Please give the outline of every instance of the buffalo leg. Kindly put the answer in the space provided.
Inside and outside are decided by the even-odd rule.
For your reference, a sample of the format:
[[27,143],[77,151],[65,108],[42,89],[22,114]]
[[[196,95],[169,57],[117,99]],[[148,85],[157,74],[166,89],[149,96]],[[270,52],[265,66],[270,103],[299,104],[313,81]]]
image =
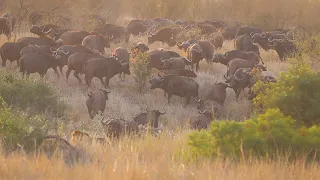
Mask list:
[[40,76],[41,79],[44,79],[44,75],[46,74],[41,73]]
[[90,118],[93,119],[92,113],[92,109],[89,107],[87,107]]
[[105,83],[104,84],[105,88],[109,88],[109,80],[111,80],[107,77],[106,76]]
[[103,77],[98,78],[100,79],[102,85],[104,85]]
[[73,69],[68,68],[66,72],[66,79],[68,82],[68,78],[72,70]]
[[79,78],[79,73],[75,71],[74,72],[74,76],[76,77],[80,84],[82,83],[80,77]]
[[173,95],[168,93],[168,98],[167,96],[168,104],[170,104],[170,101],[172,97],[172,96]]
[[240,93],[241,93],[241,89],[237,89],[236,92],[236,101],[238,101]]
[[188,105],[190,101],[190,96],[189,96],[187,97],[186,98],[186,104],[184,105]]
[[60,78],[60,75],[57,69],[57,67],[52,69],[54,70],[54,71],[58,78]]
[[85,79],[87,86],[90,87],[90,84],[92,79],[91,75],[89,78],[88,75],[85,75],[84,79]]
[[8,59],[4,58],[2,60],[2,67],[5,67],[6,65],[6,60]]
[[98,111],[96,110],[92,110],[91,119],[93,119],[98,113]]
[[60,73],[63,75],[63,66],[59,66]]
[[196,65],[196,72],[198,72],[199,68],[199,62],[197,62]]

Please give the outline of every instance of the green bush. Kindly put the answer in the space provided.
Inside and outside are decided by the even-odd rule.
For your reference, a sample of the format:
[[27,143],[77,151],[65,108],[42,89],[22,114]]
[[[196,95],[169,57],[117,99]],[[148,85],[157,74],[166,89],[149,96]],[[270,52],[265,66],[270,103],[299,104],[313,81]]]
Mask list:
[[314,71],[310,69],[307,65],[302,64],[293,66],[289,71],[281,74],[280,78],[277,83],[269,83],[267,86],[262,83],[258,83],[253,87],[253,91],[258,92],[262,89],[265,91],[260,92],[254,100],[255,107],[261,112],[262,112],[270,108],[279,108],[282,113],[286,116],[290,116],[295,119],[296,119],[298,124],[307,126],[318,125],[320,124],[320,91],[319,93],[320,85],[320,77],[319,73]]
[[17,149],[18,146],[21,146],[26,152],[30,152],[36,145],[40,143],[45,134],[47,127],[47,121],[40,117],[29,117],[25,114],[17,112],[15,112],[10,108],[7,105],[0,96],[0,136],[2,147],[5,152],[10,152]]
[[138,53],[135,58],[135,61],[132,62],[132,66],[134,74],[134,79],[136,83],[138,91],[140,92],[144,92],[145,90],[145,86],[149,79],[151,74],[151,69],[148,68],[149,57],[148,53]]
[[21,110],[26,111],[31,114],[42,114],[51,115],[55,117],[62,117],[65,113],[67,106],[64,102],[60,101],[58,96],[53,88],[47,83],[42,81],[38,81],[31,79],[24,79],[20,76],[12,72],[4,71],[6,70],[0,70],[0,94],[3,98],[5,102],[14,108]]
[[209,131],[194,132],[189,135],[188,145],[189,149],[188,159],[211,158],[223,157],[238,160],[242,157],[246,159],[251,157],[258,158],[269,158],[273,159],[281,157],[289,158],[291,160],[303,157],[311,159],[315,157],[319,160],[315,155],[320,149],[320,126],[313,126],[309,128],[303,127],[297,127],[293,118],[284,116],[278,109],[268,109],[265,113],[243,122],[237,122],[233,121],[221,122],[214,121],[211,125]]

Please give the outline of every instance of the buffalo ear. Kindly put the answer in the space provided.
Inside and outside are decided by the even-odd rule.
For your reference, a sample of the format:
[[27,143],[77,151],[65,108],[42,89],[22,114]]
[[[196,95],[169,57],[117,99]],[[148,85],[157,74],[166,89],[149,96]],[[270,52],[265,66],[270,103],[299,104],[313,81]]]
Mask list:
[[101,88],[101,92],[102,91],[106,94],[110,93],[111,91],[104,88]]
[[87,95],[89,95],[87,96],[91,98],[92,96],[92,91],[90,89]]

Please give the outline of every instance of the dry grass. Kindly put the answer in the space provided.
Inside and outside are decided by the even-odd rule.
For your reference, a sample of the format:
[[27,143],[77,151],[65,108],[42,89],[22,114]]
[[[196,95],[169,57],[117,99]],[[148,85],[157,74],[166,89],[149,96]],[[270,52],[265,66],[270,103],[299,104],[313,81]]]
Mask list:
[[71,168],[64,163],[61,159],[48,160],[45,156],[32,156],[27,158],[19,154],[13,154],[7,157],[0,155],[1,162],[0,165],[0,179],[6,180],[21,179],[31,179],[35,180],[40,179],[97,179],[119,179],[123,180],[130,179],[197,179],[250,180],[254,180],[293,179],[297,180],[316,179],[320,179],[319,165],[315,164],[306,165],[302,162],[289,163],[286,161],[266,161],[248,160],[245,162],[236,163],[226,160],[216,160],[209,162],[204,162],[197,164],[188,164],[177,161],[173,159],[174,153],[179,150],[185,145],[185,137],[187,132],[180,132],[173,136],[166,133],[158,138],[148,136],[143,139],[136,139],[132,140],[126,139],[104,146],[100,146],[95,144],[84,147],[94,157],[92,163],[78,164]]
[[[217,160],[195,164],[184,164],[174,159],[174,154],[186,146],[188,130],[178,128],[184,125],[188,119],[197,114],[195,101],[185,108],[183,104],[184,98],[172,97],[172,102],[169,106],[161,90],[150,90],[143,94],[138,93],[135,89],[134,81],[132,77],[127,76],[125,81],[122,81],[116,76],[110,80],[111,91],[104,116],[109,117],[120,117],[129,120],[137,113],[143,111],[146,106],[159,109],[165,108],[167,114],[160,117],[161,125],[177,130],[168,130],[157,138],[148,136],[140,139],[125,139],[103,146],[96,144],[80,146],[93,156],[93,162],[85,164],[78,164],[70,169],[61,159],[48,160],[45,156],[27,156],[17,153],[7,156],[0,154],[0,179],[117,179],[224,179],[228,180],[243,179],[320,179],[319,166],[315,164],[307,165],[299,161],[290,164],[286,160],[270,161],[247,160],[246,162],[234,163],[229,161]],[[211,19],[238,20],[244,22],[263,22],[256,20],[266,14],[271,17],[269,27],[285,27],[308,24],[312,25],[320,23],[317,18],[320,2],[304,0],[293,3],[289,0],[256,1],[252,0],[236,1],[227,0],[223,1],[199,1],[196,7],[193,0],[182,0],[139,1],[132,2],[128,0],[112,1],[93,0],[71,1],[63,1],[55,0],[47,1],[33,0],[29,6],[36,10],[49,11],[59,3],[60,9],[54,12],[73,17],[72,26],[82,29],[91,29],[82,17],[89,14],[98,14],[106,18],[107,22],[117,22],[124,25],[133,17],[146,18],[157,17],[195,19]],[[46,78],[60,93],[63,99],[67,101],[72,107],[72,111],[66,120],[58,121],[57,129],[51,131],[69,139],[73,130],[83,130],[94,136],[104,136],[99,117],[90,121],[85,104],[88,89],[85,84],[79,84],[72,75],[66,83],[65,77],[57,78],[50,69]],[[239,103],[235,101],[234,92],[228,89],[225,108],[226,119],[241,121],[250,117],[251,109],[251,103],[241,94]],[[200,71],[196,80],[200,85],[200,94],[208,85],[224,80],[223,76],[226,71],[226,67],[220,64],[214,64],[211,68],[203,61],[200,66]],[[288,69],[290,63],[279,61],[277,55],[274,51],[265,52],[262,50],[261,55],[268,67],[269,73],[278,78],[279,73]],[[146,37],[133,37],[128,45],[120,44],[125,47],[129,47],[136,42],[146,42]],[[222,49],[217,52],[221,53],[233,49],[233,42],[226,41]],[[17,0],[7,1],[7,9],[12,10],[18,6]],[[100,82],[94,78],[93,88],[101,87]],[[160,44],[155,42],[150,49],[158,48]],[[176,11],[167,11],[171,7],[177,7]],[[174,50],[182,54],[177,48],[164,48]],[[11,65],[7,68],[15,70],[15,65]],[[159,9],[161,3],[165,6],[164,10]],[[6,38],[1,36],[2,44]],[[115,49],[116,45],[112,45],[111,49]],[[38,79],[38,75],[31,76]]]

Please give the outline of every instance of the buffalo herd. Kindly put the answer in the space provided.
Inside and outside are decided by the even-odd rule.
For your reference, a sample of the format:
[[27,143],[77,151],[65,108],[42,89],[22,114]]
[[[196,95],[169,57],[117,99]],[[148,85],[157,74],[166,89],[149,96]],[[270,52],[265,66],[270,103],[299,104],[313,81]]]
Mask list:
[[[42,78],[51,67],[59,78],[64,73],[63,68],[67,65],[66,80],[72,71],[75,78],[81,83],[80,73],[84,75],[85,84],[90,88],[92,79],[96,76],[105,88],[89,91],[86,103],[90,118],[94,118],[98,114],[104,112],[110,91],[106,89],[110,87],[109,80],[115,76],[130,75],[130,59],[135,57],[139,53],[147,53],[149,58],[146,68],[159,70],[149,79],[150,89],[162,89],[169,104],[173,95],[185,98],[185,105],[190,104],[192,99],[197,103],[199,114],[190,120],[190,126],[194,129],[206,129],[211,121],[223,117],[223,108],[226,97],[226,88],[234,89],[237,101],[241,91],[246,88],[250,88],[248,99],[253,99],[256,95],[250,89],[257,81],[252,75],[252,70],[266,71],[267,69],[260,55],[260,48],[266,51],[275,50],[281,61],[300,53],[294,42],[292,29],[278,29],[271,31],[266,31],[261,28],[231,23],[223,21],[203,21],[199,22],[178,20],[176,21],[157,18],[146,20],[132,20],[125,26],[110,24],[104,24],[93,28],[91,32],[63,27],[52,24],[36,25],[31,28],[29,32],[37,36],[22,37],[15,42],[5,42],[0,49],[2,66],[6,66],[7,61],[16,61],[21,73],[27,77],[32,73],[38,73]],[[131,122],[121,119],[110,119],[101,121],[108,135],[118,137],[122,134],[138,132],[140,126],[148,125],[155,129],[159,127],[158,118],[166,113],[165,111],[151,110],[147,108],[145,112],[136,115]],[[200,68],[199,64],[204,58],[207,65],[212,67],[216,63],[220,63],[226,66],[225,82],[216,82],[204,98],[199,96],[199,85],[195,79]],[[130,49],[119,47],[113,50],[112,56],[105,56],[105,49],[110,48],[110,44],[117,44],[121,42],[128,43],[131,36],[137,36],[146,37],[146,43],[138,42]],[[6,35],[9,41],[14,28],[15,18],[8,13],[0,17],[0,32]],[[172,47],[176,46],[185,53],[184,57],[172,50],[160,49],[150,50],[148,46],[157,41]],[[188,31],[190,29],[199,29],[198,33],[205,38],[197,39],[179,39],[179,33]],[[235,49],[222,54],[215,53],[215,50],[221,48],[225,40],[233,40]],[[275,77],[268,76],[261,78],[264,83],[276,82]]]

